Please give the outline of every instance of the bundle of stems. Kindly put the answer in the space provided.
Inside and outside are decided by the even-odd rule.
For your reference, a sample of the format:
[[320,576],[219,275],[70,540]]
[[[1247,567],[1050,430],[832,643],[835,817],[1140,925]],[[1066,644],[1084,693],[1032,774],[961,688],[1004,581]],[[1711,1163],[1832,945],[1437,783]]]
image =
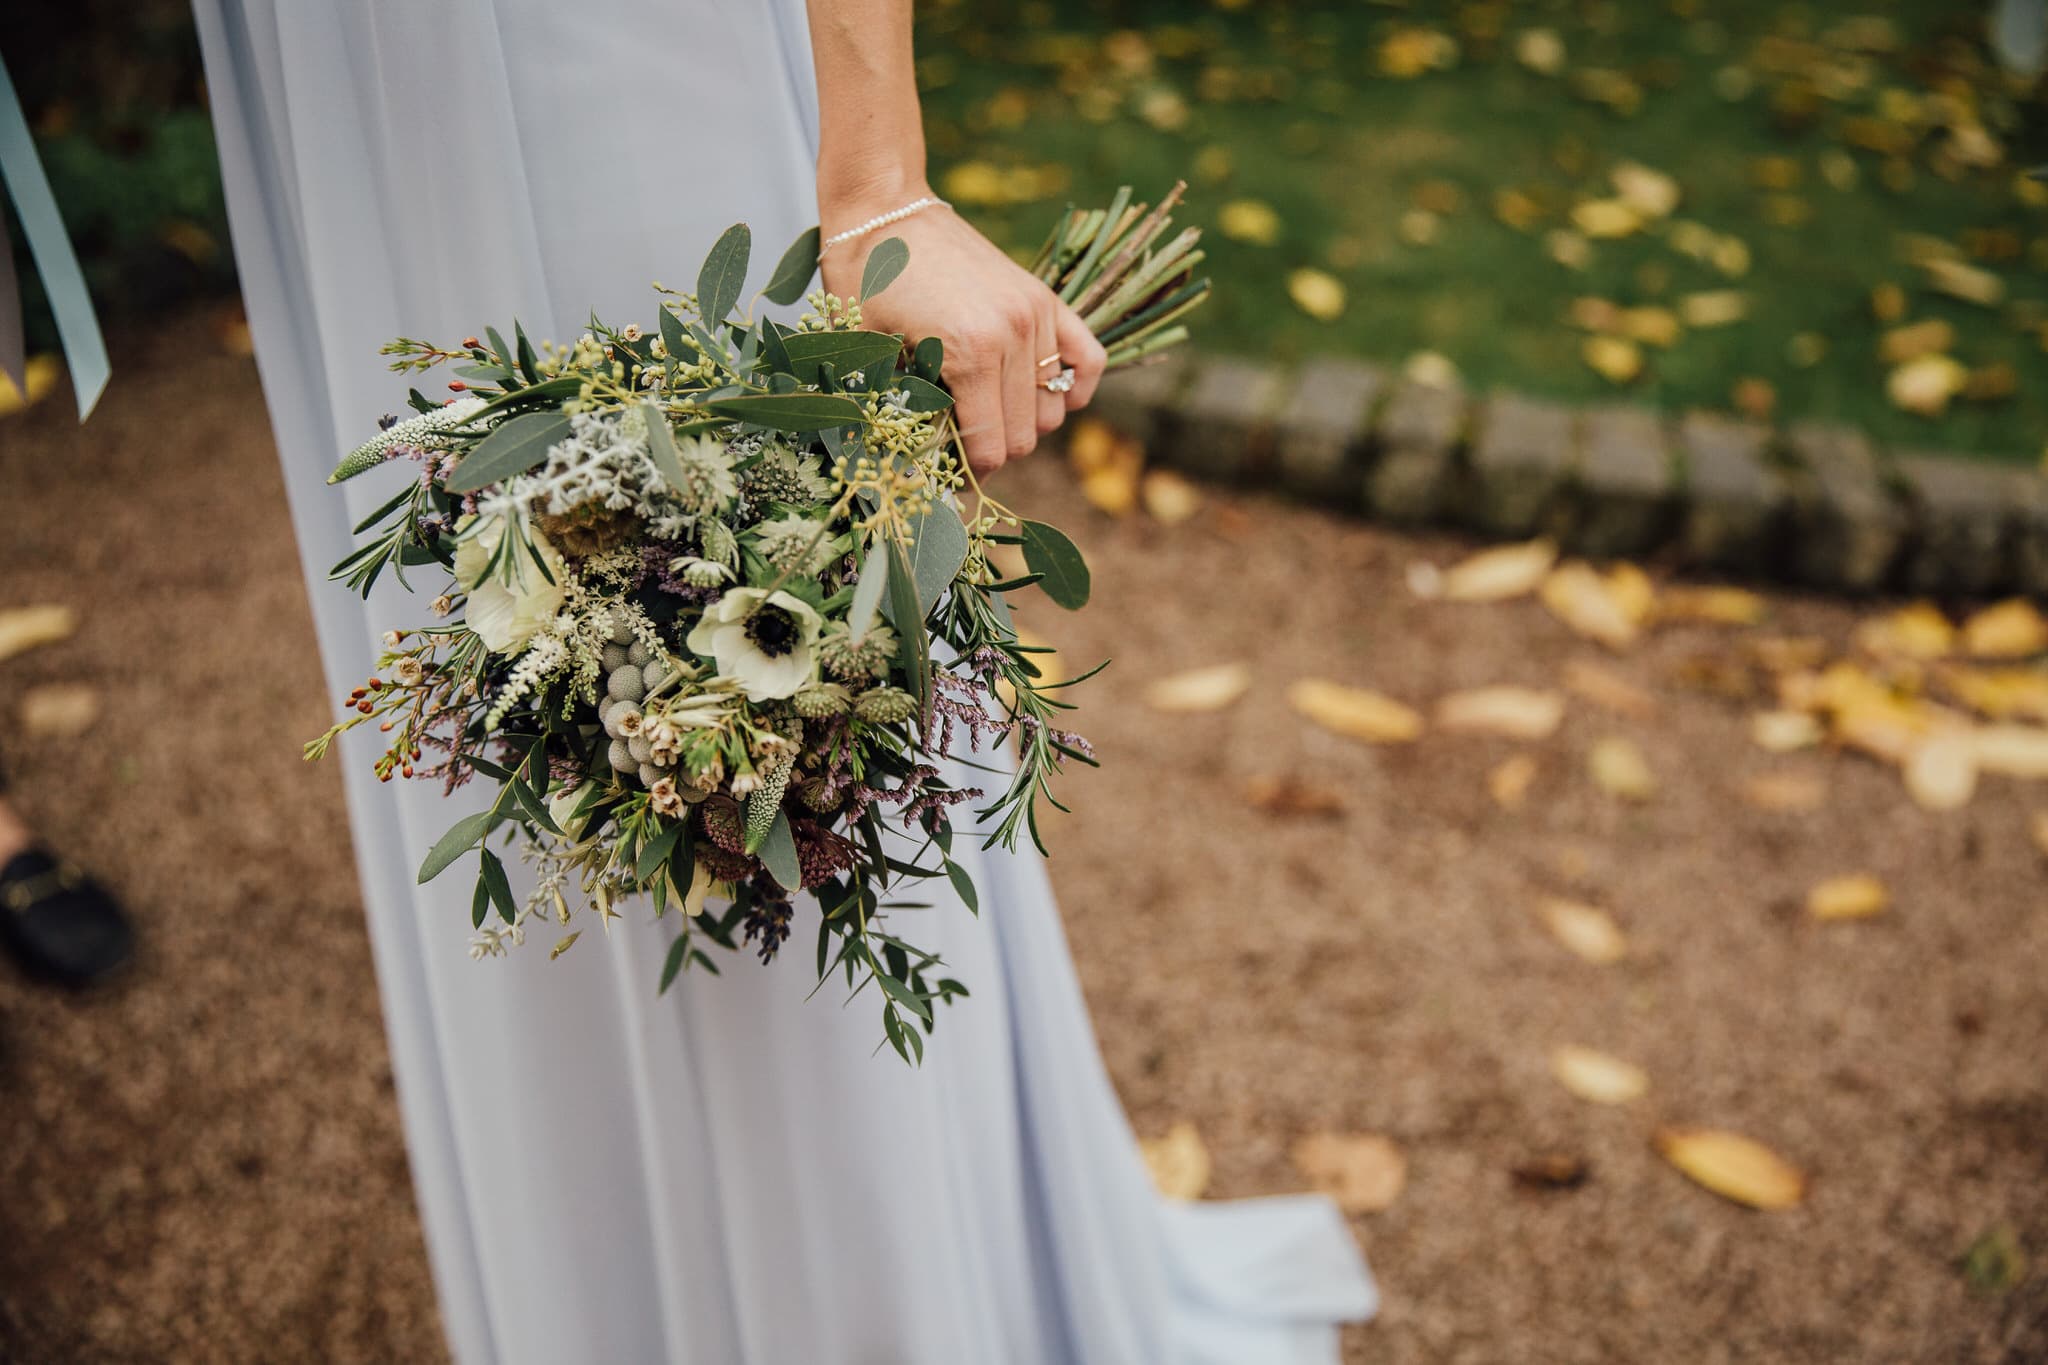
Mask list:
[[1132,202],[1130,186],[1121,187],[1107,209],[1079,210],[1070,205],[1030,268],[1076,310],[1108,351],[1107,366],[1113,369],[1161,357],[1170,348],[1187,340],[1188,330],[1180,321],[1209,295],[1210,279],[1194,277],[1194,269],[1203,259],[1199,229],[1190,226],[1160,245],[1171,225],[1171,213],[1187,187],[1182,180],[1155,207]]

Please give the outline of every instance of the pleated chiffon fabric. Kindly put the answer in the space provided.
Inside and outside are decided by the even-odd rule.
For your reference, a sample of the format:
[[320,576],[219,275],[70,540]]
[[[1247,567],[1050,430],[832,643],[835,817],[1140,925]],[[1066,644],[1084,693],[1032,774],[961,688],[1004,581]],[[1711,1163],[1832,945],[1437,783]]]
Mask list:
[[[366,738],[339,751],[410,1156],[448,1343],[462,1365],[637,1361],[699,1365],[1327,1365],[1337,1359],[1335,1323],[1371,1315],[1375,1291],[1339,1214],[1312,1196],[1176,1207],[1156,1199],[1100,1059],[1041,863],[955,841],[982,894],[979,917],[946,898],[907,925],[974,993],[945,1013],[921,1070],[879,1053],[872,1002],[814,986],[801,910],[790,959],[765,968],[736,957],[657,998],[656,976],[672,927],[639,915],[550,962],[543,942],[481,964],[467,958],[469,882],[459,869],[422,888],[413,875],[437,835],[478,802],[423,784],[377,784]],[[330,684],[338,697],[371,673],[381,630],[417,618],[424,604],[385,584],[367,607],[323,578],[350,547],[350,528],[395,486],[375,473],[336,491],[324,476],[382,413],[402,410],[405,381],[384,371],[376,349],[397,334],[446,342],[517,316],[535,338],[574,339],[592,306],[612,321],[653,319],[652,279],[686,286],[716,233],[743,216],[755,231],[757,270],[813,221],[814,97],[802,0],[609,0],[600,6],[476,0],[338,5],[199,0],[197,11],[242,283]]]

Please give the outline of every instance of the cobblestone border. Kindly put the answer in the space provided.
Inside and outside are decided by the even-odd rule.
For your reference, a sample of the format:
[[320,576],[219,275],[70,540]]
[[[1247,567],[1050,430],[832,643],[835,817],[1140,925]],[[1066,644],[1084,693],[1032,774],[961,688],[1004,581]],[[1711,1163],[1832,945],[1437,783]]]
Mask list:
[[1699,410],[1673,417],[1641,406],[1567,407],[1506,392],[1479,395],[1421,384],[1359,360],[1321,356],[1291,371],[1246,358],[1176,354],[1168,362],[1112,375],[1091,411],[1144,441],[1154,458],[1210,480],[1282,490],[1311,502],[1404,525],[1452,524],[1504,539],[1551,534],[1572,551],[1594,557],[1644,555],[1742,577],[1788,581],[1850,592],[1889,590],[1965,595],[2019,592],[2048,596],[2048,477],[2033,471],[1928,453],[1880,450],[1855,428],[1810,422],[1774,428]]

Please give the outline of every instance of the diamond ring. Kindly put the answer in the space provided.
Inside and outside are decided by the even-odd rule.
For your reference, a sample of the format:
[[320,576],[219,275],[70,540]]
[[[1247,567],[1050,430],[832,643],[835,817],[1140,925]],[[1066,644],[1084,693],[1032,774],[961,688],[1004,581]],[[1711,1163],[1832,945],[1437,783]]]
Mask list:
[[1064,394],[1073,388],[1076,377],[1073,367],[1064,367],[1058,373],[1042,382],[1042,387],[1049,392],[1055,394]]

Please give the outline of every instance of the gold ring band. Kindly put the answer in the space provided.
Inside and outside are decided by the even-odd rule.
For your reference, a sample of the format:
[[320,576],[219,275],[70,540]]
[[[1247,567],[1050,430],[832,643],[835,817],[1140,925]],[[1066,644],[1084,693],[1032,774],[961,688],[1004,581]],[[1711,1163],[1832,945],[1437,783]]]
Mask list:
[[1061,359],[1060,353],[1055,352],[1054,354],[1043,359],[1037,362],[1037,368],[1042,368],[1059,363]]

